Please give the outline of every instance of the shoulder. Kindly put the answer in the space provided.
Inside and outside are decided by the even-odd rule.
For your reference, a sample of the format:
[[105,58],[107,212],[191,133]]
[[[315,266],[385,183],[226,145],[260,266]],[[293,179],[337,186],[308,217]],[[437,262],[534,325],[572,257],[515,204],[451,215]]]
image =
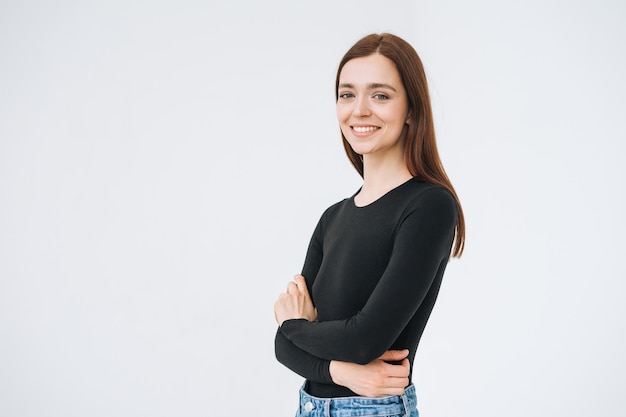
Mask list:
[[414,200],[430,205],[437,206],[442,208],[446,207],[456,209],[457,205],[456,201],[452,193],[443,187],[431,183],[415,181],[417,185],[415,188],[415,196]]
[[407,204],[405,210],[409,212],[418,211],[430,217],[436,217],[449,222],[455,222],[457,217],[458,209],[457,203],[452,193],[443,187],[424,181],[413,180],[407,190],[406,200]]
[[349,199],[345,198],[333,204],[324,210],[323,215],[322,213],[322,218],[329,217],[331,217],[341,210],[342,207],[347,203]]
[[318,228],[323,228],[326,223],[332,222],[332,220],[338,216],[338,214],[346,204],[350,200],[346,198],[333,204],[325,209],[322,214],[318,222]]

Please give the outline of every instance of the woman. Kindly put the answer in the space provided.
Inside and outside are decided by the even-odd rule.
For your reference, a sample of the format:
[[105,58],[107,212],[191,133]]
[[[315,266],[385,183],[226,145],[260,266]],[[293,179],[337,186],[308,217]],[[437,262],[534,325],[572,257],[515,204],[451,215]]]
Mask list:
[[336,81],[337,114],[345,150],[352,164],[363,178],[363,185],[354,195],[331,206],[323,213],[312,236],[301,275],[297,275],[275,302],[275,316],[279,326],[276,336],[276,356],[279,361],[306,379],[300,393],[299,416],[401,415],[418,416],[411,370],[418,343],[434,304],[450,254],[459,257],[464,249],[464,221],[461,206],[438,156],[426,77],[419,56],[406,41],[393,34],[370,34],[357,42],[340,61]]

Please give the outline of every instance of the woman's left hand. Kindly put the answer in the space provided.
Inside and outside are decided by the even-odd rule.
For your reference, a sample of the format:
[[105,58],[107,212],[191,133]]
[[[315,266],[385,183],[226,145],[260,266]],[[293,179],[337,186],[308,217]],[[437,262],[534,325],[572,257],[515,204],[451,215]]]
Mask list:
[[301,275],[296,275],[293,281],[289,282],[286,293],[280,294],[274,306],[275,318],[280,327],[285,320],[292,319],[298,319],[303,318],[310,321],[315,321],[317,318],[317,311],[312,302],[304,277]]

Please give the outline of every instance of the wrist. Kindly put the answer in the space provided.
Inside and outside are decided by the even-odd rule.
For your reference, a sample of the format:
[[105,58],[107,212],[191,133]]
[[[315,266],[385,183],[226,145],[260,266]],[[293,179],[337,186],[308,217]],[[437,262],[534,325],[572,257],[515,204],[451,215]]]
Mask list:
[[342,376],[344,373],[347,363],[335,360],[331,360],[329,366],[329,372],[332,380],[335,384],[343,386],[344,382]]
[[329,372],[333,383],[340,385],[338,380],[337,369],[337,361],[333,360],[331,360],[329,366]]

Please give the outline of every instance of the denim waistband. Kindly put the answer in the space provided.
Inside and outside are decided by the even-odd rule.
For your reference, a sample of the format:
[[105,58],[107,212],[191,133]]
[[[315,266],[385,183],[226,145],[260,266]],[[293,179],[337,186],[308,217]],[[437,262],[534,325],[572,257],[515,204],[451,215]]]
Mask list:
[[404,395],[399,395],[380,397],[358,397],[319,398],[310,395],[305,391],[304,386],[300,389],[300,401],[298,417],[350,417],[359,416],[366,417],[395,415],[404,416],[417,415],[417,399],[414,385],[411,384],[405,391]]

